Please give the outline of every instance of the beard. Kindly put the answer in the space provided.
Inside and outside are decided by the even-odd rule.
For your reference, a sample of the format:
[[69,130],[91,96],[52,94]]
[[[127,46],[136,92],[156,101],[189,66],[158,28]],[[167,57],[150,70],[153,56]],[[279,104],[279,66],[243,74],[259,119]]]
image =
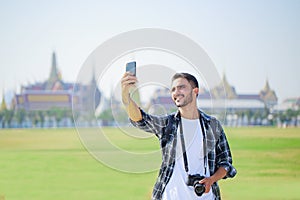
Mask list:
[[[183,107],[187,105],[193,101],[192,92],[191,90],[190,94],[188,94],[185,98],[185,95],[181,94],[177,95],[174,99],[175,100],[173,100],[175,104],[179,109],[179,107]],[[178,102],[177,103],[177,98],[181,96],[183,100],[183,101],[182,103]]]

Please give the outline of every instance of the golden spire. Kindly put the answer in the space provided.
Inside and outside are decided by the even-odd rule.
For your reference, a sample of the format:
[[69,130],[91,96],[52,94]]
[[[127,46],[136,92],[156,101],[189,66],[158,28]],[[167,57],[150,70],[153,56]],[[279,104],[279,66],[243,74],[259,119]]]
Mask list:
[[0,110],[7,110],[7,108],[4,96],[4,92],[3,90],[2,101],[1,105]]
[[54,86],[57,81],[61,80],[62,77],[59,70],[58,71],[57,65],[56,54],[54,51],[52,54],[52,63],[49,77],[47,82],[46,89],[49,90],[53,89]]
[[266,82],[264,87],[262,91],[266,92],[266,93],[270,91],[271,89],[270,88],[268,79],[266,79]]
[[277,102],[278,99],[276,94],[274,90],[272,90],[269,84],[268,78],[267,80],[266,78],[266,82],[264,87],[260,92],[259,94],[261,99],[265,102]]

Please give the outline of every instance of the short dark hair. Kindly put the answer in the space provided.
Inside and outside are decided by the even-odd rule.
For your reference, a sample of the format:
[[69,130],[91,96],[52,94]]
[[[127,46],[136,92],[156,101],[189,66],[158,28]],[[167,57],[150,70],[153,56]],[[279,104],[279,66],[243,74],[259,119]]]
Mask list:
[[172,80],[172,84],[173,82],[173,81],[179,78],[184,78],[191,84],[192,88],[199,88],[198,82],[196,78],[192,75],[188,73],[177,73],[173,75]]

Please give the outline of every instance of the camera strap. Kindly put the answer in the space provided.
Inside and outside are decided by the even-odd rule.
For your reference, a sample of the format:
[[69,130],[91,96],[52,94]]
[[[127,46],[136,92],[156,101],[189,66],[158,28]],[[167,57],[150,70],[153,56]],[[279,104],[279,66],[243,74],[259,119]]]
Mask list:
[[[180,117],[179,125],[180,131],[181,145],[183,154],[183,158],[184,162],[185,171],[188,173],[189,170],[188,165],[187,155],[186,150],[184,138],[183,131],[181,116]],[[200,111],[199,112],[199,121],[203,137],[203,144],[204,162],[204,175],[206,175],[207,168],[207,164],[206,145],[206,136],[202,121],[202,117]]]

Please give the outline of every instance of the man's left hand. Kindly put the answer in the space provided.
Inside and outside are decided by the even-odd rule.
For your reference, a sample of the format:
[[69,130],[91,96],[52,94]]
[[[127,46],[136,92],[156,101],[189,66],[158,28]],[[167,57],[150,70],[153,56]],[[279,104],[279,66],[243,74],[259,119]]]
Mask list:
[[200,183],[204,185],[205,185],[205,193],[208,193],[210,191],[211,187],[214,182],[211,177],[206,177],[208,178],[205,178],[198,182]]

